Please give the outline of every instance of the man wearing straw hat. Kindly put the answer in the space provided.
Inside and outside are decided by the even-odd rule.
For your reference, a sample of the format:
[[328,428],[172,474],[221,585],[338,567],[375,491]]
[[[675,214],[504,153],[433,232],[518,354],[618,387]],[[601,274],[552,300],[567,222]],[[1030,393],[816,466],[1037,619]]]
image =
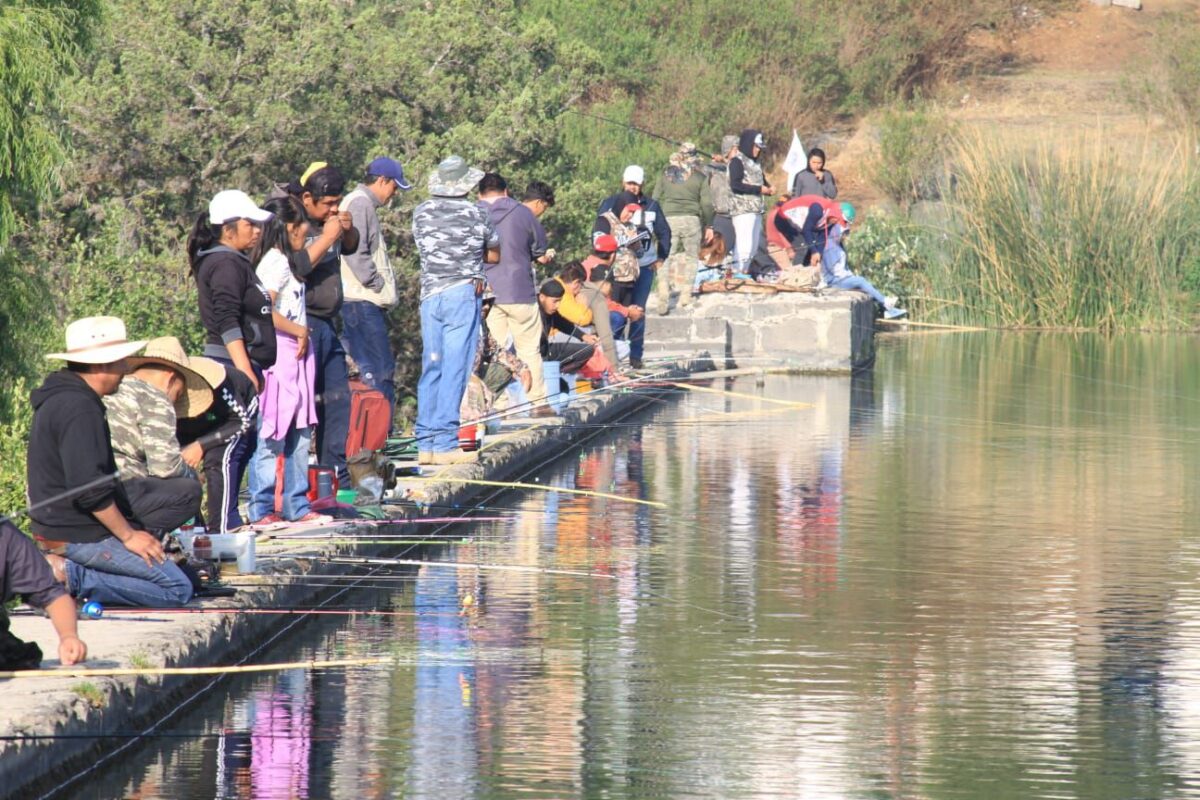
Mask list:
[[102,315],[78,320],[66,327],[66,350],[46,357],[67,362],[64,368],[50,374],[31,396],[34,412],[27,454],[27,476],[31,529],[42,544],[55,575],[73,596],[107,604],[152,607],[172,607],[186,604],[192,597],[192,583],[177,566],[166,558],[160,540],[147,531],[136,517],[120,480],[102,398],[115,393],[128,369],[128,359],[145,346],[145,341],[128,341],[122,319]]
[[422,372],[418,387],[418,409],[416,427],[420,464],[449,464],[477,461],[477,453],[459,451],[458,434],[460,407],[475,354],[480,323],[485,262],[498,264],[500,240],[487,212],[466,198],[485,174],[455,155],[444,159],[429,179],[430,198],[413,210],[413,234],[420,258],[420,307],[422,342]]
[[206,412],[213,403],[213,392],[209,381],[221,382],[225,373],[202,375],[218,365],[208,360],[192,364],[177,337],[161,337],[149,341],[142,356],[128,359],[131,372],[123,380],[117,392],[104,398],[116,461],[135,516],[151,531],[157,533],[169,532],[200,513],[201,486],[196,471],[203,459],[202,446],[192,443],[182,453],[176,436],[177,418],[196,417]]

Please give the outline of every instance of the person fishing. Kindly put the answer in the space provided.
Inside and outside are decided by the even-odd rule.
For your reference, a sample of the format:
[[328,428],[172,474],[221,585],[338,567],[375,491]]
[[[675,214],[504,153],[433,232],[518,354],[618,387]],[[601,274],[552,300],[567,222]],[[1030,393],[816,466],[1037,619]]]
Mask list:
[[855,209],[851,204],[843,202],[840,206],[844,222],[833,225],[829,232],[825,250],[821,259],[822,278],[828,286],[838,289],[864,292],[883,308],[885,319],[897,319],[907,316],[907,310],[897,307],[897,298],[884,296],[866,279],[851,272],[847,265],[847,255],[842,243],[849,234],[856,215]]

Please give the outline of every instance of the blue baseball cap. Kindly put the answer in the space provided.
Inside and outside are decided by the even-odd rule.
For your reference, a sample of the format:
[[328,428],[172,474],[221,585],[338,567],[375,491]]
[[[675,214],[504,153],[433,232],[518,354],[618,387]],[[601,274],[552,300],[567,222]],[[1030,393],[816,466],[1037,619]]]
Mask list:
[[407,191],[414,188],[404,179],[403,168],[399,162],[387,157],[380,157],[373,160],[367,167],[367,174],[393,179],[399,189]]

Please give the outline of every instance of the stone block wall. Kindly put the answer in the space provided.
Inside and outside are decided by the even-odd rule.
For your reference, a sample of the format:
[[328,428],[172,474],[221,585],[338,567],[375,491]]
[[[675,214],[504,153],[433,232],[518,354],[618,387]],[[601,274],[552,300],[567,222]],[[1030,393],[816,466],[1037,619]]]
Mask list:
[[874,307],[869,298],[858,292],[831,292],[821,296],[803,293],[783,293],[772,295],[736,294],[702,294],[690,308],[677,308],[668,316],[648,315],[645,349],[647,353],[693,355],[701,351],[736,362],[738,357],[777,358],[783,364],[800,370],[823,371],[851,371],[869,366],[874,360]]

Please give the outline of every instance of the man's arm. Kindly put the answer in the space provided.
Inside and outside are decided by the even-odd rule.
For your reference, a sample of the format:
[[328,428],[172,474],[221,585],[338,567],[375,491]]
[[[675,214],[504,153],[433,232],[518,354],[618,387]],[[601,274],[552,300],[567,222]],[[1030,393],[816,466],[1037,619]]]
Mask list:
[[184,477],[192,474],[190,468],[182,461],[180,449],[176,436],[176,421],[174,409],[161,402],[155,402],[156,398],[141,404],[136,417],[143,450],[146,457],[147,472],[151,477],[166,478]]
[[672,241],[672,231],[661,208],[656,201],[651,201],[651,209],[656,214],[653,225],[655,235],[657,242],[657,253],[659,262],[665,261],[671,253]]

